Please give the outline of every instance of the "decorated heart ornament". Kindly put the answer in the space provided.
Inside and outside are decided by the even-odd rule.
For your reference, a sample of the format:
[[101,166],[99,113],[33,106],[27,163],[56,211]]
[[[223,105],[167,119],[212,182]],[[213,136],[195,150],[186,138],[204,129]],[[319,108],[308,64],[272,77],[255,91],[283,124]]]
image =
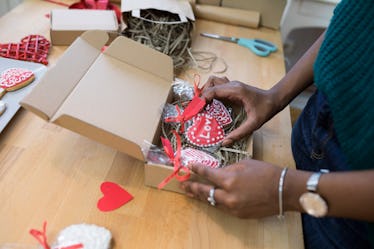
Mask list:
[[30,35],[23,38],[20,43],[14,43],[0,44],[0,56],[2,57],[19,60],[28,61],[39,63],[46,65],[48,65],[47,57],[49,50],[50,46],[50,42],[44,37],[40,35]]
[[2,72],[0,76],[0,87],[6,91],[8,92],[17,90],[31,83],[35,78],[33,71],[23,68],[8,68],[8,69]]
[[211,155],[203,151],[191,148],[186,148],[181,151],[181,157],[182,163],[183,165],[187,165],[197,163],[202,164],[208,167],[215,168],[219,167],[220,164],[218,159],[217,159]]
[[210,104],[207,105],[205,109],[207,113],[214,117],[218,122],[220,125],[225,126],[231,124],[233,120],[229,112],[225,106],[221,101],[214,99],[213,100]]
[[207,113],[200,113],[195,117],[194,117],[192,125],[187,129],[186,133],[186,137],[189,142],[194,145],[200,147],[208,147],[216,145],[220,143],[224,138],[224,131],[222,126],[218,123],[216,119]]
[[111,211],[116,209],[120,207],[133,199],[133,196],[117,184],[112,182],[106,182],[102,183],[100,188],[102,193],[103,193],[103,197],[98,201],[97,206],[101,211]]

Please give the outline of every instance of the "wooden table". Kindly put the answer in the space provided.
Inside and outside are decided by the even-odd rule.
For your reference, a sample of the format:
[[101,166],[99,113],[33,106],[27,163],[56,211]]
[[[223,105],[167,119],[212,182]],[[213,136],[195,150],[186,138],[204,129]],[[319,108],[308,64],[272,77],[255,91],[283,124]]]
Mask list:
[[[36,242],[28,233],[30,228],[41,228],[43,221],[48,221],[47,233],[50,243],[54,240],[59,231],[72,224],[91,223],[106,227],[111,231],[114,239],[114,248],[216,248],[303,248],[303,242],[300,215],[296,213],[288,213],[284,221],[279,221],[275,216],[263,219],[242,220],[228,215],[205,203],[196,201],[176,193],[158,190],[144,186],[143,163],[115,150],[62,128],[44,121],[33,114],[21,109],[0,136],[0,245],[4,243],[15,243],[35,246]],[[253,84],[262,88],[269,88],[285,74],[282,49],[266,58],[259,58],[246,49],[233,44],[212,40],[198,36],[199,32],[207,32],[238,36],[263,38],[274,42],[281,48],[280,32],[268,29],[249,29],[205,21],[197,20],[193,46],[193,50],[210,51],[225,59],[229,67],[225,74],[230,78]],[[45,16],[51,9],[64,7],[39,0],[27,0],[0,19],[0,43],[17,42],[23,37],[30,34],[40,34],[49,38],[49,19]],[[290,146],[291,123],[288,107],[256,132],[254,142],[254,154],[255,158],[284,166],[294,167]],[[110,212],[101,212],[96,208],[96,204],[101,195],[99,187],[103,181],[112,181],[120,184],[135,196],[134,200],[117,210]],[[54,64],[67,47],[55,47],[51,49],[49,58],[50,66]],[[211,73],[202,74],[203,83]]]

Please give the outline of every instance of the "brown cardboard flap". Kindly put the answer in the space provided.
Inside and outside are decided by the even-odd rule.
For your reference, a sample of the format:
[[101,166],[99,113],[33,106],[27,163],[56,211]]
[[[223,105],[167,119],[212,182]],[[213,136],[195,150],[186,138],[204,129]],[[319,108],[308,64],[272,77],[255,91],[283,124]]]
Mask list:
[[173,78],[173,72],[172,59],[166,55],[124,37],[119,37],[107,48],[106,52],[101,53],[101,47],[105,44],[107,36],[104,31],[87,31],[70,46],[63,56],[58,62],[55,67],[50,69],[46,76],[21,104],[25,107],[39,115],[61,126],[77,132],[99,142],[106,144],[138,159],[145,160],[140,147],[145,140],[151,142],[158,127],[160,120],[162,108],[167,99]]
[[[146,46],[142,46],[140,47],[138,42],[123,37],[119,37],[122,39],[117,39],[112,42],[111,46],[106,49],[104,53],[105,54],[118,59],[124,62],[142,70],[152,73],[166,80],[170,83],[173,79],[173,65],[172,61],[170,57],[155,50]],[[141,49],[141,52],[138,50]]]
[[78,118],[67,115],[61,115],[55,122],[55,123],[69,129],[82,135],[104,144],[118,150],[126,153],[140,160],[144,161],[144,157],[138,145],[130,141],[116,135],[112,134],[105,130],[101,129],[83,121]]
[[[64,126],[63,122],[58,120],[62,115],[67,115],[78,119],[138,145],[142,145],[144,140],[152,141],[154,133],[157,128],[161,114],[161,109],[167,98],[168,93],[173,79],[166,80],[146,71],[123,62],[119,59],[102,54],[89,69],[56,113],[52,120],[57,122]],[[150,56],[142,50],[145,46],[138,44],[137,50],[138,54],[148,60],[158,59]],[[116,39],[126,39],[128,38],[120,37]],[[122,150],[122,152],[129,153]]]
[[108,38],[106,32],[92,31],[84,34],[71,45],[61,57],[54,67],[49,69],[39,83],[30,94],[25,97],[20,103],[24,108],[28,109],[44,119],[49,120],[56,112],[66,98],[74,88],[100,53],[100,48],[104,45]]

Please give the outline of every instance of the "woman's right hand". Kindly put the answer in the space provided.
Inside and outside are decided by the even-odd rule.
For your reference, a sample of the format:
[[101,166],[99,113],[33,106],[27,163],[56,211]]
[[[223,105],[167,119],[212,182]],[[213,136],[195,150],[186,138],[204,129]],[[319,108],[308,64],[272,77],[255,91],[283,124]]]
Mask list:
[[223,141],[221,145],[226,146],[250,134],[259,128],[276,114],[279,110],[278,106],[272,94],[269,90],[264,90],[251,86],[250,86],[238,81],[230,81],[225,77],[222,78],[211,76],[206,83],[203,88],[202,96],[209,102],[215,99],[227,100],[240,105],[245,109],[248,118],[236,129],[229,133]]

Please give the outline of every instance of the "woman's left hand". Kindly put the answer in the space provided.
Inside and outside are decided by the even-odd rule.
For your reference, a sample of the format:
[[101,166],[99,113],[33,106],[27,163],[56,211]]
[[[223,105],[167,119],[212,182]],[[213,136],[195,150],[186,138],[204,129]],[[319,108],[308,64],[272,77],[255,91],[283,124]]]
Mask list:
[[181,184],[181,188],[186,191],[187,195],[205,202],[209,204],[208,200],[210,189],[215,188],[214,197],[216,203],[216,207],[221,209],[235,216],[242,218],[258,218],[278,214],[278,186],[280,174],[282,169],[266,162],[248,159],[223,168],[214,169],[201,165],[190,165],[193,172],[209,181],[211,185],[201,183],[192,181],[186,181]]

